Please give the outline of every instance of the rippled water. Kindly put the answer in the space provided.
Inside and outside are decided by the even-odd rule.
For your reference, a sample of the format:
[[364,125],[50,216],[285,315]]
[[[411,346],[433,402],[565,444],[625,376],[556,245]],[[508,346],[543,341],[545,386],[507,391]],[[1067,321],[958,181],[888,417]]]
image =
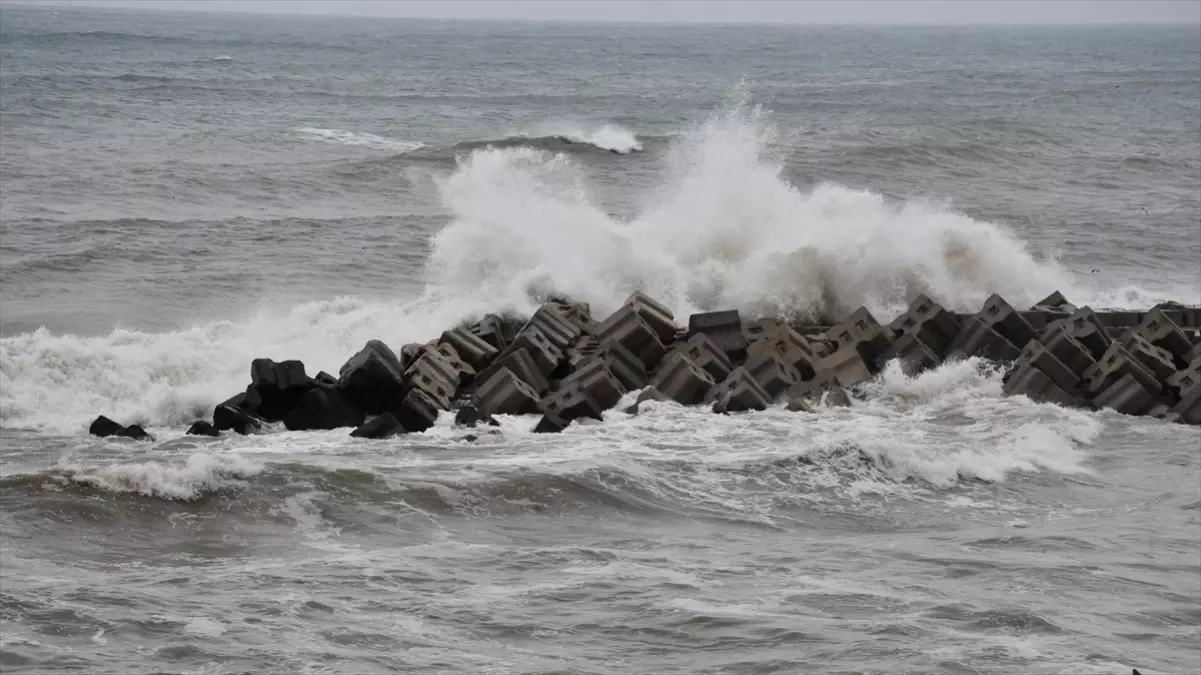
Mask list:
[[[245,385],[250,358],[297,358],[332,373],[371,337],[399,347],[487,309],[530,310],[542,292],[572,293],[603,315],[637,287],[665,300],[680,315],[715,307],[798,316],[837,315],[864,304],[886,319],[918,291],[966,311],[996,290],[1020,304],[1061,288],[1077,304],[1138,307],[1162,299],[1201,302],[1201,40],[1193,29],[890,29],[659,27],[334,20],[5,7],[0,10],[0,565],[0,665],[6,672],[337,673],[1064,673],[1195,672],[1201,665],[1201,440],[1196,429],[1001,398],[999,374],[981,362],[956,363],[912,379],[893,369],[858,392],[851,408],[720,416],[663,404],[549,437],[530,433],[535,419],[505,418],[496,433],[456,430],[446,418],[425,435],[355,442],[340,431],[196,440],[184,428]],[[88,438],[85,427],[98,413],[146,425],[158,440],[137,444]]]

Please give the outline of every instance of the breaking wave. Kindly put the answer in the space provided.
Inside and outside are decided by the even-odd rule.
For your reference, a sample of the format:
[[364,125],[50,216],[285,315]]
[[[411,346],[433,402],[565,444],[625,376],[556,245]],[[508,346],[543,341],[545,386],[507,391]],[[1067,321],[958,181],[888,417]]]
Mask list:
[[643,150],[643,143],[637,135],[621,126],[608,124],[592,129],[571,125],[552,125],[543,125],[533,132],[523,132],[507,135],[499,139],[461,142],[455,145],[455,149],[468,150],[490,147],[530,147],[545,150],[556,151],[571,150],[573,146],[587,146],[594,149],[619,154],[627,154]]
[[346,145],[366,147],[377,150],[386,150],[404,153],[423,148],[424,144],[420,142],[389,138],[368,133],[334,129],[304,127],[296,130],[300,133],[334,143]]

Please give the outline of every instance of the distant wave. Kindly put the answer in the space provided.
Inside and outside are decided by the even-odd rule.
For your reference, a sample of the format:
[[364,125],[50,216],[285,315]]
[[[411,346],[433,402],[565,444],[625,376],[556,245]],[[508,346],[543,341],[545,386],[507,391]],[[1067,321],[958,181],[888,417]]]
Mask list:
[[410,152],[425,146],[421,142],[390,138],[369,133],[335,129],[305,127],[296,130],[300,133],[326,141],[346,145],[367,147],[372,149],[397,151],[402,153]]

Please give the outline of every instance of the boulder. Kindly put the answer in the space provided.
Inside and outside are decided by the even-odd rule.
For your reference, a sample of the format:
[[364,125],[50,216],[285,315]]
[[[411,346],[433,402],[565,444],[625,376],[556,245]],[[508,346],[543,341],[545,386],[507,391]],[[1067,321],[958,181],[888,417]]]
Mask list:
[[406,395],[393,415],[406,431],[413,433],[423,432],[433,426],[438,416],[439,409],[430,396],[420,389],[414,387]]
[[100,416],[89,426],[89,434],[100,437],[107,437],[120,435],[124,431],[125,427],[114,421],[104,416]]
[[206,421],[201,420],[192,424],[186,432],[186,435],[190,435],[212,437],[220,437],[220,432],[214,426]]
[[498,426],[501,424],[492,417],[483,413],[476,407],[471,405],[467,405],[459,409],[456,413],[454,421],[454,426],[461,427],[473,428],[479,425]]
[[218,405],[214,410],[213,419],[213,428],[219,431],[232,430],[241,435],[245,435],[259,432],[265,421],[244,409],[226,402]]
[[349,402],[366,413],[375,415],[393,411],[404,398],[406,390],[402,365],[394,352],[382,342],[372,339],[341,368],[338,388]]
[[373,439],[384,439],[394,436],[407,433],[405,429],[391,413],[385,413],[367,421],[351,432],[350,437]]
[[749,339],[738,310],[727,310],[694,314],[690,316],[687,336],[690,338],[698,334],[703,334],[723,353],[732,364],[741,364],[745,359],[749,343]]
[[286,428],[291,431],[312,430],[329,430],[344,427],[357,427],[362,424],[365,418],[364,411],[352,403],[338,387],[316,387],[307,392],[283,421]]
[[140,426],[141,425],[133,424],[132,425],[126,426],[119,435],[123,437],[135,440],[153,440],[153,437]]
[[306,374],[304,364],[296,360],[277,362],[270,359],[261,358],[251,361],[251,388],[258,394],[259,402],[249,409],[257,415],[270,421],[281,421],[299,402],[304,395],[316,385]]

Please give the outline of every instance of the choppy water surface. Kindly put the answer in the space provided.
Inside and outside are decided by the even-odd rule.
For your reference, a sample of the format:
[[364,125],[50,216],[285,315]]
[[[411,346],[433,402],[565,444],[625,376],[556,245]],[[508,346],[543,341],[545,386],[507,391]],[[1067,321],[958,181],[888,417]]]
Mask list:
[[[545,437],[517,417],[474,439],[445,420],[424,436],[354,443],[342,431],[201,440],[182,436],[187,424],[245,385],[252,357],[293,358],[331,372],[371,337],[399,347],[485,310],[529,310],[544,292],[572,293],[603,314],[640,287],[679,312],[728,307],[800,317],[841,313],[865,304],[886,319],[918,291],[966,311],[995,291],[1020,304],[1060,289],[1079,305],[1142,306],[1162,299],[1201,302],[1201,40],[1193,28],[1033,29],[836,29],[483,24],[138,13],[5,6],[0,12],[0,568],[0,668],[13,673],[1068,673],[1194,673],[1201,665],[1201,439],[1193,429],[1000,397],[1000,374],[973,360],[911,378],[891,369],[845,409],[724,416],[664,404]],[[140,445],[86,437],[87,422],[100,413],[148,426],[158,441]]]

